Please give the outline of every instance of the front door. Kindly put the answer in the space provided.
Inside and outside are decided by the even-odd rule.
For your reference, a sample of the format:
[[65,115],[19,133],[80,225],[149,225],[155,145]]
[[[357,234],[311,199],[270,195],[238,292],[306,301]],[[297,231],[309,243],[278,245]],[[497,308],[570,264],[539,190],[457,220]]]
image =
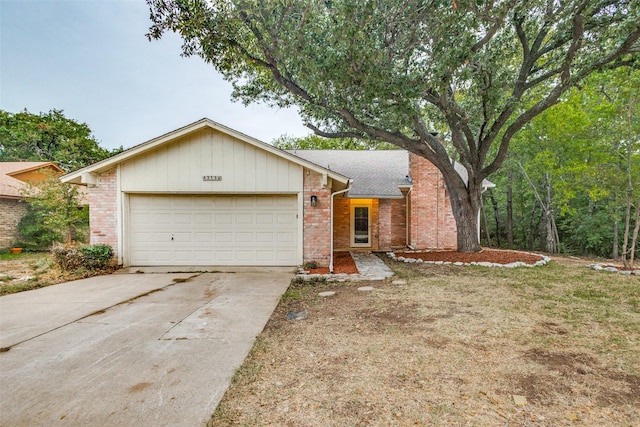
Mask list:
[[370,222],[370,205],[351,205],[351,246],[356,247],[371,247]]

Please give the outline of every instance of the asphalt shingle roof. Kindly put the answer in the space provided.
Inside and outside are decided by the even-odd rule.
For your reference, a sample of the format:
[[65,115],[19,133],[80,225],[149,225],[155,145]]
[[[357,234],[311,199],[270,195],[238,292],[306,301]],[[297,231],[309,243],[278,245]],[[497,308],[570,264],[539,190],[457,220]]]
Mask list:
[[21,198],[21,191],[27,184],[21,180],[17,179],[10,175],[17,172],[30,170],[42,167],[48,167],[53,164],[50,162],[0,162],[0,197],[7,198]]
[[361,151],[349,150],[289,150],[289,152],[313,163],[341,174],[353,179],[353,185],[348,194],[348,198],[399,198],[403,197],[398,185],[408,185],[406,178],[409,171],[408,158],[408,152],[404,150],[391,150]]

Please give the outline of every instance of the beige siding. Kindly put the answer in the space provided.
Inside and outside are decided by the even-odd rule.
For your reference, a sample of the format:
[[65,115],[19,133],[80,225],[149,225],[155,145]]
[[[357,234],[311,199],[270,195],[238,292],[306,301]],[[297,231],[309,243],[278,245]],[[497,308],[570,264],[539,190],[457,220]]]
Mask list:
[[[124,162],[121,167],[122,191],[127,192],[226,193],[290,193],[302,191],[302,167],[227,135],[211,129],[207,129],[185,137],[145,154]],[[203,181],[203,175],[223,176],[221,181]]]

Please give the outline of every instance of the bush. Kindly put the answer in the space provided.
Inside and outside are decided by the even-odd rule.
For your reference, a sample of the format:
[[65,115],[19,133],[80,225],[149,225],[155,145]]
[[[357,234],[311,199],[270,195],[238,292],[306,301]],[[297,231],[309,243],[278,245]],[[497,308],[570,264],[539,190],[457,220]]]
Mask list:
[[59,244],[53,246],[50,251],[56,264],[63,270],[75,270],[84,269],[93,271],[105,269],[111,266],[113,255],[113,249],[109,246],[104,244],[92,245],[79,245]]
[[81,246],[80,248],[84,261],[84,267],[93,270],[97,270],[104,269],[110,266],[113,258],[113,249],[109,246],[105,244],[98,244],[96,245]]

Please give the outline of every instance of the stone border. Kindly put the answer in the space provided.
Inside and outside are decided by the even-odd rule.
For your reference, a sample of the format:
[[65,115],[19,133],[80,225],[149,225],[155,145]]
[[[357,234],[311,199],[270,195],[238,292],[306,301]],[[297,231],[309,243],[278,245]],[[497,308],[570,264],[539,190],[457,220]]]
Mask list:
[[596,271],[616,273],[624,275],[635,275],[640,276],[640,269],[628,270],[623,270],[611,265],[607,264],[591,264],[586,267]]
[[408,263],[419,263],[438,265],[472,266],[493,267],[511,268],[524,267],[531,267],[542,266],[546,264],[551,260],[549,257],[542,255],[525,252],[522,253],[543,257],[534,264],[529,264],[519,261],[511,263],[505,264],[486,262],[474,262],[468,263],[444,261],[425,261],[419,258],[401,257],[403,256],[397,257],[394,252],[387,252],[387,256],[393,260],[396,261]]
[[337,273],[339,274],[312,274],[308,273],[303,269],[299,269],[294,278],[299,278],[306,281],[323,279],[329,282],[345,282],[349,281],[370,280],[359,273],[355,274]]

